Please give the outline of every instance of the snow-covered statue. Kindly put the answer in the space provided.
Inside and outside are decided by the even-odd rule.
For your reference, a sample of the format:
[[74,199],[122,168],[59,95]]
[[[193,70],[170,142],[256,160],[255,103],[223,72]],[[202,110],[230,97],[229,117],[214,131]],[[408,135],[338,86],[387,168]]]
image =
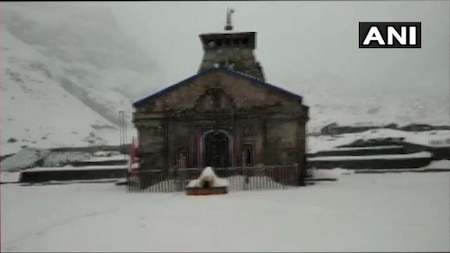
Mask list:
[[186,189],[188,195],[205,195],[220,194],[224,194],[228,192],[228,182],[226,179],[220,178],[216,175],[212,167],[206,167],[202,172],[199,178],[190,181]]
[[215,180],[216,176],[214,172],[211,167],[208,167],[203,170],[198,182],[199,186],[199,187],[206,188],[210,188],[215,185]]

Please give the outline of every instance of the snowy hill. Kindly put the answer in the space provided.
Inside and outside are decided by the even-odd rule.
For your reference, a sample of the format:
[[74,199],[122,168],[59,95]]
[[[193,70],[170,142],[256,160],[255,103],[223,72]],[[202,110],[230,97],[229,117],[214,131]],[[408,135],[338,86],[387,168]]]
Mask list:
[[1,88],[2,110],[1,154],[7,154],[19,150],[21,146],[47,147],[98,144],[106,144],[110,142],[114,142],[118,135],[118,127],[93,110],[63,88],[53,74],[58,72],[58,67],[46,57],[35,50],[30,46],[18,40],[6,30],[2,30],[2,70],[1,74],[2,80]]
[[[1,84],[2,114],[1,151],[2,155],[18,151],[23,146],[39,147],[82,146],[101,144],[119,144],[118,111],[122,110],[126,111],[126,121],[130,122],[132,108],[130,98],[134,93],[131,83],[138,87],[139,82],[143,83],[143,67],[150,68],[155,67],[154,63],[115,30],[114,17],[104,10],[95,8],[81,9],[72,4],[61,9],[61,4],[44,4],[28,3],[24,4],[4,3],[2,7],[2,45]],[[135,133],[130,129],[127,136]]]
[[439,143],[439,140],[444,141],[450,139],[450,131],[447,130],[416,132],[409,132],[390,129],[374,129],[358,133],[352,133],[329,136],[312,136],[308,137],[308,153],[314,153],[320,151],[334,149],[339,146],[346,145],[358,140],[365,140],[385,138],[403,138],[404,142],[419,145],[437,148],[438,147],[447,147],[450,145],[445,142]]
[[[1,28],[2,37],[1,92],[2,107],[1,118],[1,155],[19,151],[21,146],[38,147],[81,146],[97,144],[119,144],[118,126],[119,116],[118,111],[125,111],[128,124],[128,138],[136,133],[131,124],[132,101],[137,97],[143,97],[142,90],[154,92],[171,84],[169,80],[178,81],[179,72],[160,56],[170,54],[171,46],[154,49],[151,44],[142,49],[126,33],[124,27],[120,27],[107,5],[93,4],[81,5],[77,3],[2,3]],[[399,124],[422,123],[448,125],[450,102],[448,94],[441,89],[408,87],[407,91],[394,89],[384,90],[348,82],[347,77],[324,73],[320,73],[315,77],[297,82],[275,78],[268,81],[305,96],[305,104],[311,107],[311,119],[308,125],[308,132],[314,132],[333,121],[341,125],[364,123],[380,124],[395,123]],[[430,70],[429,74],[421,82],[433,84],[433,76],[442,70]],[[180,55],[180,62],[186,56]],[[195,72],[197,66],[191,66]]]
[[[376,125],[380,126],[394,123],[401,126],[415,123],[435,125],[450,125],[450,115],[449,111],[450,105],[449,89],[443,91],[441,83],[435,88],[431,86],[427,89],[411,85],[411,87],[398,87],[394,85],[388,90],[384,90],[374,86],[364,86],[358,83],[350,83],[346,77],[324,73],[307,80],[300,81],[301,86],[296,85],[291,85],[287,82],[287,88],[304,96],[305,102],[310,108],[311,118],[308,125],[309,132],[318,132],[322,127],[335,122],[340,125]],[[430,70],[430,78],[434,72]],[[428,83],[432,83],[431,79]]]

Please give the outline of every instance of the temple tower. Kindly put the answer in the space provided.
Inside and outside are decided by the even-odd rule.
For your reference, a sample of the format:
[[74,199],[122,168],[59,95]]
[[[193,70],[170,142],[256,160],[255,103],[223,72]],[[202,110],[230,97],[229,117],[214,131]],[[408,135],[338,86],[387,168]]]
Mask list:
[[200,64],[199,72],[212,68],[225,67],[251,76],[260,80],[265,81],[263,70],[260,64],[255,58],[254,51],[256,48],[256,32],[239,32],[233,31],[231,16],[235,11],[232,9],[228,9],[227,12],[226,24],[222,33],[211,33],[199,35],[203,47],[204,53],[201,65]]

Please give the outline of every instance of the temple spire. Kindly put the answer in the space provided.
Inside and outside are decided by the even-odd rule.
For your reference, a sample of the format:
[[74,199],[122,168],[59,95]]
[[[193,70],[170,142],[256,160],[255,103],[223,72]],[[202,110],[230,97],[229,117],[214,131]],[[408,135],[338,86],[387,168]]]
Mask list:
[[233,27],[232,20],[232,14],[236,11],[232,8],[227,8],[225,30],[217,33],[208,33],[199,35],[204,53],[198,72],[199,73],[209,69],[218,68],[225,68],[233,70],[263,81],[265,80],[262,67],[256,59],[254,52],[256,48],[256,32],[236,32]]
[[233,29],[231,17],[232,13],[234,13],[234,9],[232,8],[228,8],[227,10],[226,21],[226,25],[224,29],[227,31],[229,31]]

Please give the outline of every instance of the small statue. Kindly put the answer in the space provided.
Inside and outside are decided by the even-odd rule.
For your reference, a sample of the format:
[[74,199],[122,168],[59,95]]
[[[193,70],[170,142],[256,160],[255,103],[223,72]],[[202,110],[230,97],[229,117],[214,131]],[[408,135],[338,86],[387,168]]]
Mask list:
[[225,30],[227,30],[228,31],[233,29],[232,23],[231,20],[231,16],[233,12],[234,14],[234,9],[232,8],[228,8],[227,10],[226,23]]

